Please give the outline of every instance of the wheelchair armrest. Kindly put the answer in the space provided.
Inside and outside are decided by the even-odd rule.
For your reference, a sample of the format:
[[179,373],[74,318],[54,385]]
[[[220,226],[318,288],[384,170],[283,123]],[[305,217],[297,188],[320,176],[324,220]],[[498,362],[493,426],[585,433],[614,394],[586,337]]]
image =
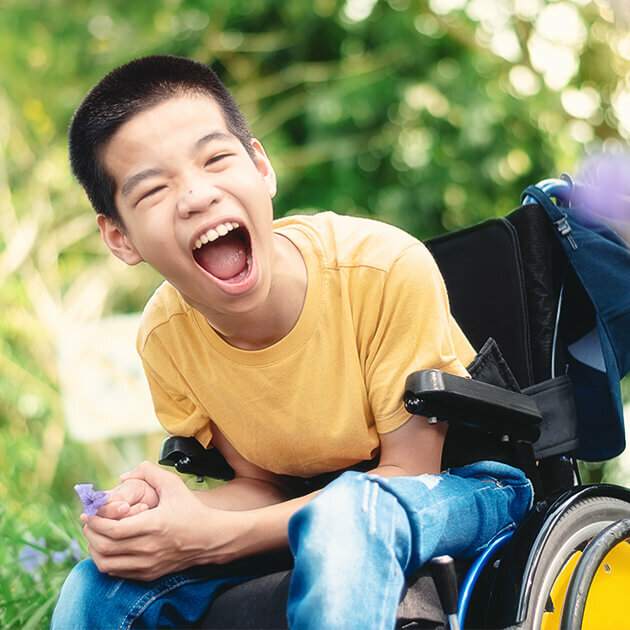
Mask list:
[[407,412],[436,418],[454,424],[461,424],[501,436],[506,436],[511,440],[522,440],[535,443],[540,434],[539,425],[543,417],[535,402],[529,396],[478,381],[450,374],[439,370],[430,369],[415,372],[407,377],[404,397]]
[[179,473],[192,474],[202,477],[206,476],[219,480],[228,481],[234,478],[234,472],[221,454],[216,448],[206,449],[193,437],[170,436],[163,441],[158,461],[160,465],[174,466]]

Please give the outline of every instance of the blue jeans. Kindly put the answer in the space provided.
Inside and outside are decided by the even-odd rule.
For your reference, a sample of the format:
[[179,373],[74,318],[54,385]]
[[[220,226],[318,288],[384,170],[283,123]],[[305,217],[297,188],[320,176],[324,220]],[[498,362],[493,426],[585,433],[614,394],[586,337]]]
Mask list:
[[368,474],[345,473],[292,518],[289,527],[290,544],[295,560],[288,605],[289,627],[301,630],[344,629],[392,630],[395,626],[397,607],[401,597],[406,578],[433,557],[446,554],[462,558],[473,557],[483,550],[494,536],[515,526],[531,507],[533,498],[532,486],[521,471],[496,462],[479,462],[444,474],[409,477],[384,478]]
[[[522,472],[497,462],[481,462],[439,475],[391,478],[347,471],[291,518],[288,537],[295,560],[288,604],[289,626],[295,630],[378,629],[393,629],[405,578],[434,556],[448,554],[459,557],[471,557],[481,551],[496,534],[511,528],[525,515],[532,503],[532,488]],[[203,617],[217,588],[229,581],[238,582],[246,578],[221,578],[221,567],[198,567],[148,583],[117,579],[99,573],[90,559],[75,566],[63,587],[53,618],[52,630],[114,628],[192,627]]]
[[75,566],[64,583],[52,619],[51,630],[125,630],[135,628],[178,628],[195,627],[209,606],[217,589],[225,584],[242,582],[245,578],[220,578],[215,575],[209,576],[200,570],[194,569],[167,575],[150,582],[119,579],[100,573],[91,559],[86,559]]

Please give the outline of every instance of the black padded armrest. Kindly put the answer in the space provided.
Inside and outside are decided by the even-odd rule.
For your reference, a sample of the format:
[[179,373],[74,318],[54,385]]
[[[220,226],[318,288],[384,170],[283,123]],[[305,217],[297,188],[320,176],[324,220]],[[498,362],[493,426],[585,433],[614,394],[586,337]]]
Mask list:
[[160,465],[174,466],[178,472],[185,474],[193,474],[199,476],[207,476],[219,480],[228,481],[234,478],[234,472],[220,452],[216,448],[206,449],[193,437],[171,436],[163,441],[158,461]]
[[404,397],[405,407],[409,413],[433,417],[454,424],[459,424],[475,428],[501,436],[506,435],[512,440],[536,441],[540,433],[539,427],[542,417],[536,403],[526,395],[470,379],[457,376],[439,370],[431,369],[414,372],[407,378]]

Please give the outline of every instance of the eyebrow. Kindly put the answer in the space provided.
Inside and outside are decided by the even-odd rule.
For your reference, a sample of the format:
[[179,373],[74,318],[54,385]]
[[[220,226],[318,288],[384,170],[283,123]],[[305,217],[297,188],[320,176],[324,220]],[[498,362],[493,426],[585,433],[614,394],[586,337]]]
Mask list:
[[198,150],[202,148],[206,145],[213,141],[220,140],[233,140],[234,136],[233,135],[223,131],[216,131],[208,134],[204,136],[197,141],[195,145],[195,150]]
[[[150,168],[139,172],[131,176],[125,180],[121,188],[121,195],[126,198],[133,189],[144,180],[163,173],[163,169],[155,168]],[[204,136],[197,141],[193,147],[196,152],[211,142],[219,140],[231,140],[235,137],[230,134],[222,131],[215,131]]]
[[137,173],[125,180],[121,188],[121,195],[126,198],[136,186],[144,180],[163,173],[163,169],[154,168],[150,168]]

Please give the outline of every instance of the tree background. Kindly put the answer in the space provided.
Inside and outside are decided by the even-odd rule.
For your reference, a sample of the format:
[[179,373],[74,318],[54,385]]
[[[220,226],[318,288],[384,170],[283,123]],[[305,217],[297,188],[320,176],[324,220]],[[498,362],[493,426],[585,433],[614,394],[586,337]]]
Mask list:
[[[73,483],[90,480],[109,487],[129,453],[119,439],[83,445],[68,436],[60,393],[57,342],[71,328],[112,314],[138,312],[160,280],[147,268],[128,273],[100,244],[92,211],[67,166],[66,132],[72,113],[87,90],[111,68],[140,55],[163,53],[190,56],[212,65],[231,90],[274,163],[280,181],[275,214],[323,209],[374,217],[393,223],[424,239],[516,208],[523,188],[543,178],[578,172],[585,157],[599,151],[622,152],[630,134],[630,13],[624,0],[313,0],[156,0],[142,4],[116,0],[0,0],[0,455],[0,531],[6,543],[0,557],[5,567],[30,548],[46,556],[37,569],[19,574],[0,568],[0,626],[45,627],[57,590],[71,563],[53,566],[52,548],[60,549],[80,535],[72,493]],[[628,465],[621,460],[589,469],[593,478],[628,479]],[[136,450],[155,460],[155,443],[144,440]]]

